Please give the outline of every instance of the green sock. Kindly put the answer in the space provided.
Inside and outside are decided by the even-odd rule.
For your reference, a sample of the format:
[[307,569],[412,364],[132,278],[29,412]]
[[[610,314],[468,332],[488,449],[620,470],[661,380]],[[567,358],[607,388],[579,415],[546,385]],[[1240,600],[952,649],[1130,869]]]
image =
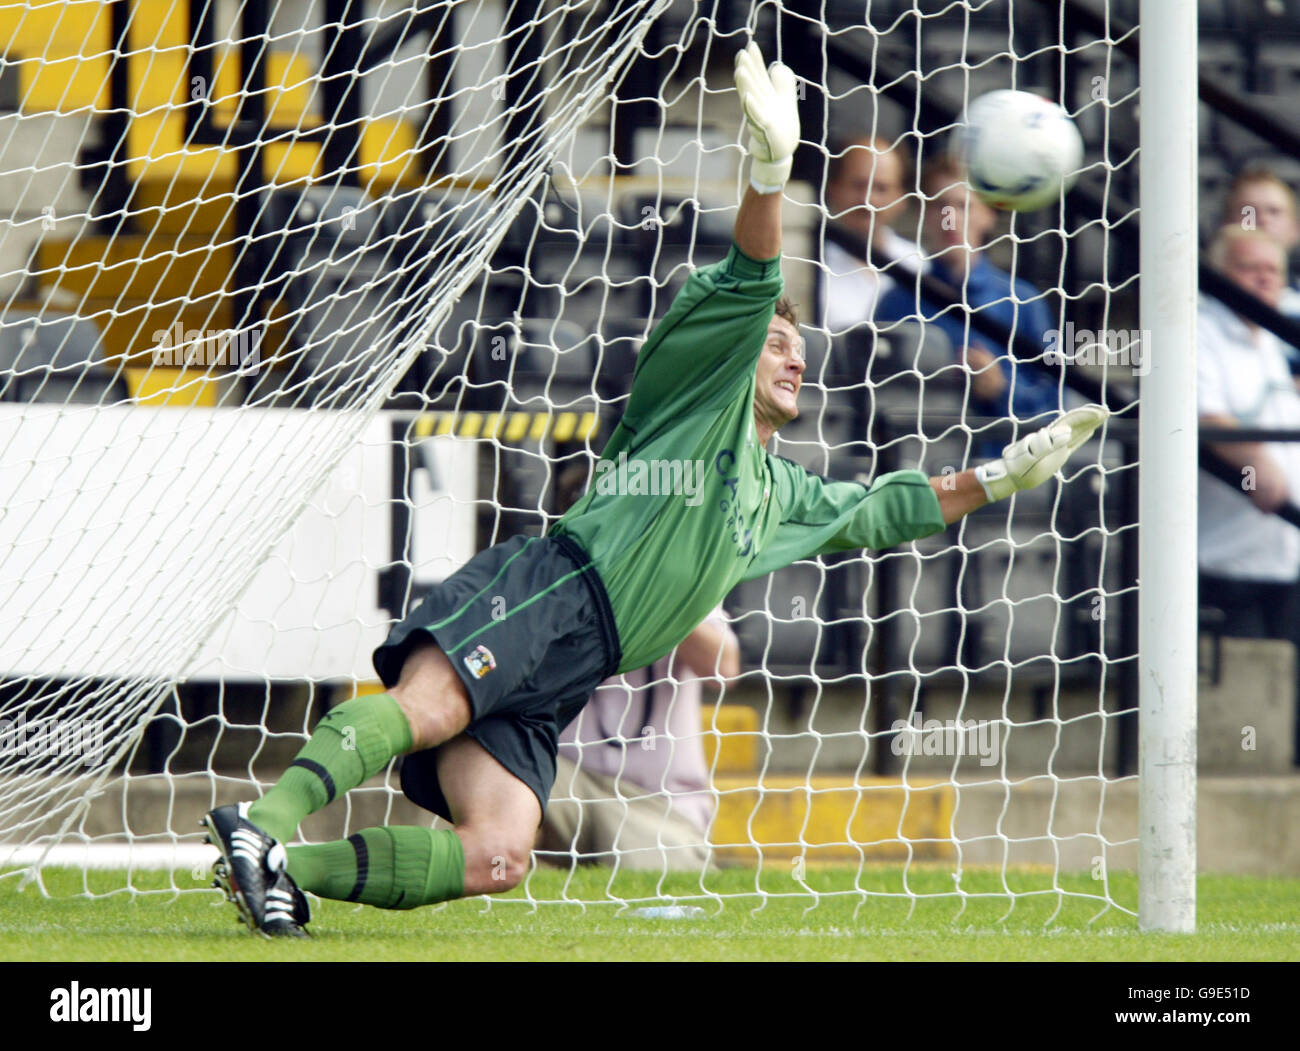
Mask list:
[[435,830],[409,826],[390,826],[365,829],[345,840],[310,846],[294,846],[287,848],[289,874],[302,889],[326,898],[364,903],[387,909],[408,909],[461,897],[464,891],[464,851],[458,835],[451,829]]
[[304,818],[384,769],[392,758],[410,750],[412,743],[411,727],[397,702],[388,694],[354,698],[331,709],[317,725],[312,736],[274,787],[249,807],[248,819],[285,844]]
[[321,897],[346,901],[356,882],[356,852],[350,840],[338,840],[318,845],[295,845],[286,848],[288,871],[299,887]]

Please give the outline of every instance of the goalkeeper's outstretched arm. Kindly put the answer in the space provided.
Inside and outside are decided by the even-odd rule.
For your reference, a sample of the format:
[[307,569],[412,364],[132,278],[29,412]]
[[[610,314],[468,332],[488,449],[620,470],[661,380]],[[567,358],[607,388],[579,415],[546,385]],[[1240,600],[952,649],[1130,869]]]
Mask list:
[[987,503],[1006,498],[1014,493],[1035,487],[1055,475],[1072,453],[1080,447],[1109,416],[1107,409],[1097,405],[1088,405],[1063,414],[1051,424],[1007,446],[1001,458],[962,473],[930,478],[930,483],[938,499],[944,521],[950,524]]
[[746,189],[737,217],[734,230],[734,240],[739,250],[752,259],[764,261],[777,257],[781,250],[781,194],[759,194],[752,186]]
[[929,478],[930,485],[939,501],[942,516],[946,524],[951,524],[989,502],[988,497],[976,478],[974,468],[959,473]]
[[792,70],[778,61],[765,68],[761,50],[752,42],[735,56],[735,80],[748,132],[747,151],[751,159],[750,181],[736,219],[734,238],[741,252],[755,260],[768,260],[779,256],[781,245],[781,192],[790,175],[793,153],[799,141],[800,127],[797,104],[797,86]]

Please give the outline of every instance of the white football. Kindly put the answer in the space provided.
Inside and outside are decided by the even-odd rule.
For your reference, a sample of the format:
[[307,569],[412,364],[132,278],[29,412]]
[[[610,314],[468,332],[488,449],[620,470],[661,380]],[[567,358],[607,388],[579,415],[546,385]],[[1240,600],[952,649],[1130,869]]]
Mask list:
[[968,105],[965,123],[958,136],[959,152],[965,165],[970,186],[986,202],[996,208],[1023,211],[1034,210],[1053,203],[1073,185],[1083,160],[1083,142],[1075,125],[1060,105],[1027,91],[997,90],[981,96]]

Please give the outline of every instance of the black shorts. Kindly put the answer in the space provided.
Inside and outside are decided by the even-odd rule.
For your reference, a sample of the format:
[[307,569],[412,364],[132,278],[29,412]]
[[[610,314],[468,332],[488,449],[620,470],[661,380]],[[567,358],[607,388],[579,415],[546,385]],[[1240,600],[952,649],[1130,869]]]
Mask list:
[[[479,553],[457,572],[439,584],[392,631],[373,656],[374,667],[387,688],[396,685],[411,647],[430,635],[449,658],[467,691],[472,713],[466,733],[535,792],[544,812],[554,782],[558,736],[585,704],[599,683],[616,672],[621,656],[613,614],[603,584],[584,550],[568,537],[517,537]],[[450,820],[452,815],[438,782],[434,748],[406,756],[402,763],[401,783],[404,794],[418,805]]]

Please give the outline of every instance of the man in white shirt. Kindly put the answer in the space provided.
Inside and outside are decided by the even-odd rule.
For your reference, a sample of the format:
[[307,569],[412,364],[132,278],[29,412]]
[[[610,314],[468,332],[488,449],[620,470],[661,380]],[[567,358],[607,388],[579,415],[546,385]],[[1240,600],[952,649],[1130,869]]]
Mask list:
[[[1213,444],[1213,451],[1241,471],[1241,484],[1235,487],[1201,472],[1198,522],[1201,605],[1221,609],[1225,616],[1224,635],[1297,640],[1300,617],[1300,531],[1271,512],[1300,498],[1300,442],[1244,442]],[[1203,426],[1289,428],[1300,430],[1300,397],[1280,342],[1272,334],[1244,320],[1219,303],[1203,299],[1198,313],[1198,411]],[[1211,262],[1234,283],[1276,309],[1285,280],[1286,259],[1283,247],[1266,232],[1229,224],[1220,230],[1211,246]]]
[[[913,269],[919,265],[920,255],[915,239],[909,241],[891,228],[905,210],[910,190],[908,183],[909,169],[901,149],[880,138],[867,138],[848,141],[831,156],[826,192],[826,203],[830,222],[865,245],[868,241],[885,259],[902,260]],[[820,296],[820,316],[831,335],[838,335],[857,325],[872,320],[878,298],[893,285],[902,268],[890,268],[894,273],[878,271],[865,259],[827,238],[824,246]]]
[[702,702],[704,684],[726,682],[740,674],[739,644],[721,605],[669,655],[648,667],[611,678],[599,686],[576,720],[560,735],[556,781],[543,820],[538,849],[631,869],[702,871],[709,862],[708,830],[716,807],[703,747]]

